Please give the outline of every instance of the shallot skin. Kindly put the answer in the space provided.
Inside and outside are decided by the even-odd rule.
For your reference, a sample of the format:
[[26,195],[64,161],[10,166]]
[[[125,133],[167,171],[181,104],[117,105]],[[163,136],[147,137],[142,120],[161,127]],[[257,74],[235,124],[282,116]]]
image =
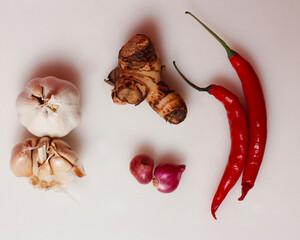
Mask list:
[[154,171],[153,181],[153,185],[157,188],[157,190],[163,193],[170,193],[177,189],[178,186],[181,178],[181,176],[184,171],[186,167],[184,164],[179,165],[171,163],[162,163],[157,166]]
[[142,184],[147,184],[151,182],[152,178],[153,170],[154,166],[154,162],[152,158],[144,154],[140,154],[138,155],[137,155],[131,160],[130,165],[130,170],[131,174],[135,177],[138,182]]

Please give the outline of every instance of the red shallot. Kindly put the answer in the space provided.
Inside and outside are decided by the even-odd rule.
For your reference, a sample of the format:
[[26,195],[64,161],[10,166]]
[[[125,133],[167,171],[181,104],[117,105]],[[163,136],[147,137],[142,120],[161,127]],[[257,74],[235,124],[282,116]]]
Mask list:
[[151,182],[153,173],[154,163],[152,158],[144,154],[139,154],[141,155],[137,155],[131,160],[130,165],[130,171],[135,178],[136,178],[139,183],[143,184],[147,184]]
[[162,163],[157,166],[154,171],[153,181],[153,185],[157,188],[157,190],[164,193],[168,193],[172,192],[178,187],[181,177],[181,176],[184,171],[186,166],[183,164],[179,165],[171,163]]

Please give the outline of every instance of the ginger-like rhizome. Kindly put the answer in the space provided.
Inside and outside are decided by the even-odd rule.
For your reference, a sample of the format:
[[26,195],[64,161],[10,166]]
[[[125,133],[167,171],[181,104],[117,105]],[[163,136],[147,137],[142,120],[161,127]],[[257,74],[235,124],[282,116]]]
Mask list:
[[152,108],[156,112],[167,121],[173,124],[178,124],[185,119],[187,112],[187,107],[182,97],[176,92],[168,87],[161,79],[161,66],[158,55],[150,39],[146,36],[142,34],[137,34],[126,43],[119,52],[118,65],[109,75],[105,81],[114,86],[112,93],[112,98],[115,103],[120,104],[125,104],[127,103],[137,105],[146,99],[146,100]]

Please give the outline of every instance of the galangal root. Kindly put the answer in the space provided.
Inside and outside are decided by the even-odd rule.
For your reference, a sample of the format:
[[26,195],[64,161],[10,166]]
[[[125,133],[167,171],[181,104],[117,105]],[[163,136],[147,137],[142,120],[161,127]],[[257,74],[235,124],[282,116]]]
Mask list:
[[125,104],[127,103],[137,105],[141,103],[145,99],[152,108],[156,112],[167,121],[173,124],[178,124],[185,119],[187,112],[187,107],[182,97],[177,93],[169,88],[161,79],[161,71],[162,67],[160,63],[158,54],[155,49],[150,39],[146,36],[142,34],[137,34],[126,43],[119,52],[118,65],[109,75],[105,81],[115,87],[112,91],[112,98],[115,103],[120,104]]

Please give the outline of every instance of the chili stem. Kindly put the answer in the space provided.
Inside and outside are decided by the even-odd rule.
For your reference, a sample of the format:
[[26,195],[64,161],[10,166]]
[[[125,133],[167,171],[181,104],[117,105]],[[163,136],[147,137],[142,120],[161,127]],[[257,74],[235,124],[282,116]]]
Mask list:
[[187,79],[179,69],[176,64],[174,60],[173,63],[173,64],[175,68],[179,74],[190,86],[199,91],[204,91],[209,92],[211,88],[211,86],[210,86],[203,88],[197,86]]
[[213,34],[213,36],[225,49],[227,53],[229,59],[235,55],[236,54],[222,39],[216,34],[207,26],[194,15],[188,11],[184,12],[187,14],[188,14],[198,21],[212,36]]

